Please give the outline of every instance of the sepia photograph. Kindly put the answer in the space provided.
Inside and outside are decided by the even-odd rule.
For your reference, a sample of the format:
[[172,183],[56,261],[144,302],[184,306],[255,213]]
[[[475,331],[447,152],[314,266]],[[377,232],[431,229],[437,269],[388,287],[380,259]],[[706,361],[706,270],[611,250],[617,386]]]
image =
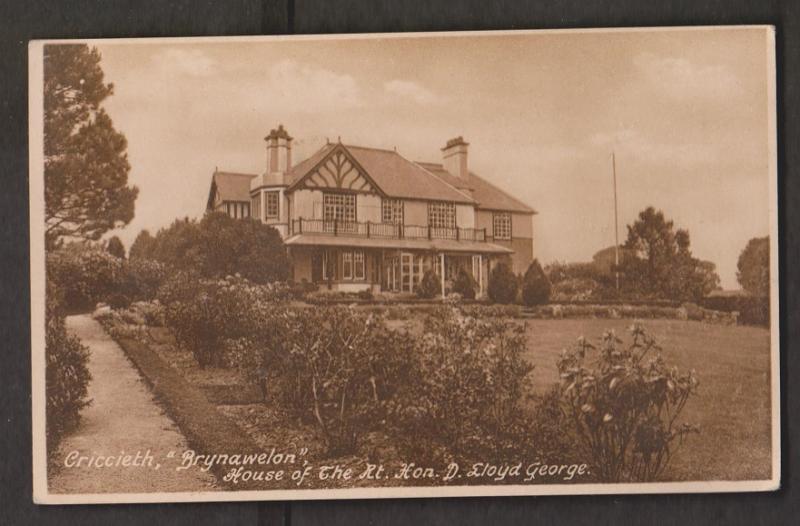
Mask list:
[[580,494],[772,491],[780,486],[777,178],[774,28],[764,25],[671,28],[33,41],[29,47],[31,262],[34,500],[39,504]]

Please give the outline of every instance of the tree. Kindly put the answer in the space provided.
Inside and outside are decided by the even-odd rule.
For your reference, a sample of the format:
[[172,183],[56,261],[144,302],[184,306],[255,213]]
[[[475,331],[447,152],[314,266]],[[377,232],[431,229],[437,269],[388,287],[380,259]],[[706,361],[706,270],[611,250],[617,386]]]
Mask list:
[[[261,283],[286,280],[289,276],[290,262],[280,234],[272,227],[252,219],[235,219],[222,212],[207,213],[200,222],[186,218],[174,221],[170,227],[160,230],[152,241],[152,247],[149,251],[150,257],[173,269],[193,272],[201,277],[220,278],[237,273],[251,281]],[[139,245],[148,243],[146,236],[140,235],[143,240]]]
[[144,229],[138,234],[130,248],[129,253],[129,257],[132,259],[152,259],[155,246],[155,239],[148,230]]
[[489,280],[487,292],[492,302],[506,304],[515,302],[518,286],[518,282],[517,278],[506,263],[500,263],[492,269],[489,275]]
[[624,245],[625,250],[620,269],[624,276],[622,283],[626,293],[645,296],[683,300],[697,301],[719,284],[719,279],[715,271],[713,263],[701,261],[693,256],[690,249],[690,236],[688,231],[683,229],[675,230],[673,221],[666,219],[662,211],[657,211],[651,206],[640,212],[638,220],[628,227],[628,237]]
[[549,299],[551,290],[551,284],[540,264],[536,258],[529,266],[523,278],[522,291],[522,299],[524,304],[529,306],[546,303]]
[[125,259],[126,255],[125,247],[122,242],[118,236],[112,236],[108,241],[106,248],[107,252],[112,255],[120,259]]
[[752,295],[758,297],[768,297],[770,286],[769,253],[769,237],[755,238],[751,239],[741,253],[737,263],[737,280],[744,289]]
[[98,240],[108,230],[128,224],[134,215],[134,203],[139,191],[136,187],[127,185],[130,167],[126,155],[127,141],[123,134],[115,130],[111,119],[100,104],[113,93],[113,84],[104,82],[104,75],[100,65],[100,52],[83,44],[60,44],[44,46],[44,123],[45,239],[47,248],[56,248],[66,239]]

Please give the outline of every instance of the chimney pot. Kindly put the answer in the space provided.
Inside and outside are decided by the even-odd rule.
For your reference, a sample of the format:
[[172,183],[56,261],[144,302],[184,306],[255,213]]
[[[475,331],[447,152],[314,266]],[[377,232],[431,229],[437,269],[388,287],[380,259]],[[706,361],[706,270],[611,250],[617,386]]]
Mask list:
[[452,139],[448,140],[444,148],[442,148],[443,166],[449,173],[466,181],[469,177],[468,162],[468,144],[461,135]]

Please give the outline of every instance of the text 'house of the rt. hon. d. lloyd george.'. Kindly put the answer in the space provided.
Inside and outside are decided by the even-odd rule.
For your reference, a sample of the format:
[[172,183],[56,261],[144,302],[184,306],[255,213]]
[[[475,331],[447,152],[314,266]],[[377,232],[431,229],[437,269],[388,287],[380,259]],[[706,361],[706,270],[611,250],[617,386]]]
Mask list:
[[294,165],[292,158],[292,136],[281,125],[267,136],[267,167],[262,175],[214,171],[206,209],[225,212],[236,218],[252,217],[275,227],[283,237],[293,264],[292,276],[295,281],[307,280],[338,291],[413,292],[428,269],[434,269],[447,286],[462,268],[470,272],[477,283],[479,296],[485,294],[490,270],[500,262],[507,262],[515,273],[525,272],[533,257],[533,209],[471,172],[468,167],[468,144],[460,137],[448,141],[442,151],[442,163],[416,162],[407,159],[395,151],[334,143],[327,144],[308,158]]

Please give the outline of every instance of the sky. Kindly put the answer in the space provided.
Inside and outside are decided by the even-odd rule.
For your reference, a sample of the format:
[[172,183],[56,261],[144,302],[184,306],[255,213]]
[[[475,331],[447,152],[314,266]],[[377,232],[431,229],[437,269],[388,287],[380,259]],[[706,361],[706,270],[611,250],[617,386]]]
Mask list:
[[750,238],[769,234],[769,115],[767,40],[764,28],[730,28],[659,31],[562,32],[374,38],[180,42],[97,42],[107,80],[114,83],[114,94],[103,103],[116,127],[128,138],[129,182],[140,188],[134,221],[116,233],[128,247],[141,229],[157,230],[178,217],[198,217],[203,214],[214,169],[262,173],[266,160],[264,136],[281,122],[294,138],[293,157],[296,163],[330,140],[381,148],[395,148],[408,159],[438,162],[446,140],[461,135],[470,143],[468,168],[535,208],[534,255],[541,261],[588,261],[596,251],[615,244],[611,152],[616,158],[621,243],[640,210],[653,205],[690,233],[694,255],[716,263],[724,288],[736,288],[736,259]]

